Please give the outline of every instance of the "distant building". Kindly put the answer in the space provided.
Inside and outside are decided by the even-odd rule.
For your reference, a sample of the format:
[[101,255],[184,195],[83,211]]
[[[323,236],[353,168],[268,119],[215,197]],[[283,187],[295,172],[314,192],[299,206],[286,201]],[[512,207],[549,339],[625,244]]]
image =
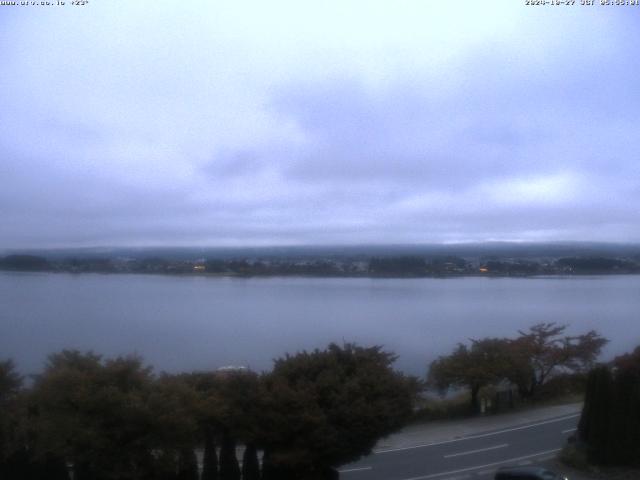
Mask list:
[[244,366],[223,366],[216,369],[216,372],[245,372],[249,371],[248,367]]

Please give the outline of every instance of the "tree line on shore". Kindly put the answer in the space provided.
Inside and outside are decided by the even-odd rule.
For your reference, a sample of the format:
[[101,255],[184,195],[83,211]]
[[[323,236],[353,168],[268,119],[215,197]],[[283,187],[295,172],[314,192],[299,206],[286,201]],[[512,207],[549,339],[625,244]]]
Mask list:
[[[72,470],[74,480],[251,480],[323,479],[337,478],[336,467],[370,452],[378,439],[402,427],[411,416],[419,382],[391,369],[396,356],[380,348],[330,344],[327,349],[290,355],[277,359],[271,372],[260,374],[245,370],[231,370],[157,375],[137,356],[105,358],[90,352],[66,350],[50,356],[43,370],[27,388],[11,361],[0,362],[0,477],[4,480],[67,480]],[[240,466],[236,454],[238,445],[244,445],[244,456]],[[196,456],[196,451],[202,452],[200,473]]]
[[81,273],[85,272],[104,273],[146,273],[245,276],[312,276],[329,277],[352,276],[389,277],[415,277],[471,275],[518,276],[543,275],[640,273],[640,263],[639,259],[595,257],[564,257],[549,261],[543,261],[516,259],[480,258],[473,260],[452,256],[429,258],[409,256],[326,258],[322,257],[305,259],[274,258],[266,259],[256,258],[177,260],[162,258],[71,258],[52,260],[41,256],[17,254],[0,257],[0,270],[19,271],[44,271]]

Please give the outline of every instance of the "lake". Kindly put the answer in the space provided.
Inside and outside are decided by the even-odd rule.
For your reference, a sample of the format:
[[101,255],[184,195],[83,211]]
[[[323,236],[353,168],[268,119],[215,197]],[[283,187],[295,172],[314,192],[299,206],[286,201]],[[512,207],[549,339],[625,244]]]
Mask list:
[[448,353],[459,341],[487,336],[511,336],[537,322],[552,321],[569,324],[569,333],[581,333],[594,328],[611,341],[603,353],[606,359],[640,345],[640,276],[616,276],[529,278],[370,279],[366,278],[217,278],[178,276],[24,273],[0,272],[0,358],[12,357],[23,373],[39,372],[48,354],[66,348],[90,349],[106,355],[138,353],[159,370],[186,371],[242,364],[259,371],[269,369],[274,358],[289,352],[326,346],[330,342],[354,341],[363,345],[381,344],[400,355],[395,367],[410,373],[424,375],[428,363],[440,354]]

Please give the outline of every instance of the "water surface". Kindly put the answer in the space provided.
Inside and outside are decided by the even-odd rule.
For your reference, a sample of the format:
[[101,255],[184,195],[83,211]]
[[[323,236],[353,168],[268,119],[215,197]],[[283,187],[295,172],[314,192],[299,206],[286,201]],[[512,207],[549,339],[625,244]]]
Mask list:
[[640,276],[620,276],[527,278],[370,279],[366,278],[220,278],[137,275],[18,273],[4,272],[0,274],[0,358],[13,357],[23,372],[38,372],[49,353],[65,348],[90,349],[108,355],[137,352],[158,369],[172,371],[215,368],[226,365],[247,365],[256,370],[270,369],[272,359],[288,352],[325,346],[329,342],[355,341],[364,345],[381,344],[399,355],[397,367],[414,374],[424,374],[429,360],[452,349],[458,341],[486,336],[511,336],[535,322],[552,321],[570,324],[570,332],[579,333],[594,328],[611,340],[604,353],[607,358],[640,344]]

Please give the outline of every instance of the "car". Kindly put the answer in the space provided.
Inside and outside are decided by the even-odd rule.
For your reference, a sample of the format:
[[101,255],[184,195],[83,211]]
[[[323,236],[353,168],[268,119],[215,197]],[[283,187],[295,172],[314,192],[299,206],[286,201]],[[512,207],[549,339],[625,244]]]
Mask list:
[[569,480],[564,476],[553,472],[542,467],[528,466],[520,466],[516,467],[503,467],[498,470],[495,475],[494,480]]

